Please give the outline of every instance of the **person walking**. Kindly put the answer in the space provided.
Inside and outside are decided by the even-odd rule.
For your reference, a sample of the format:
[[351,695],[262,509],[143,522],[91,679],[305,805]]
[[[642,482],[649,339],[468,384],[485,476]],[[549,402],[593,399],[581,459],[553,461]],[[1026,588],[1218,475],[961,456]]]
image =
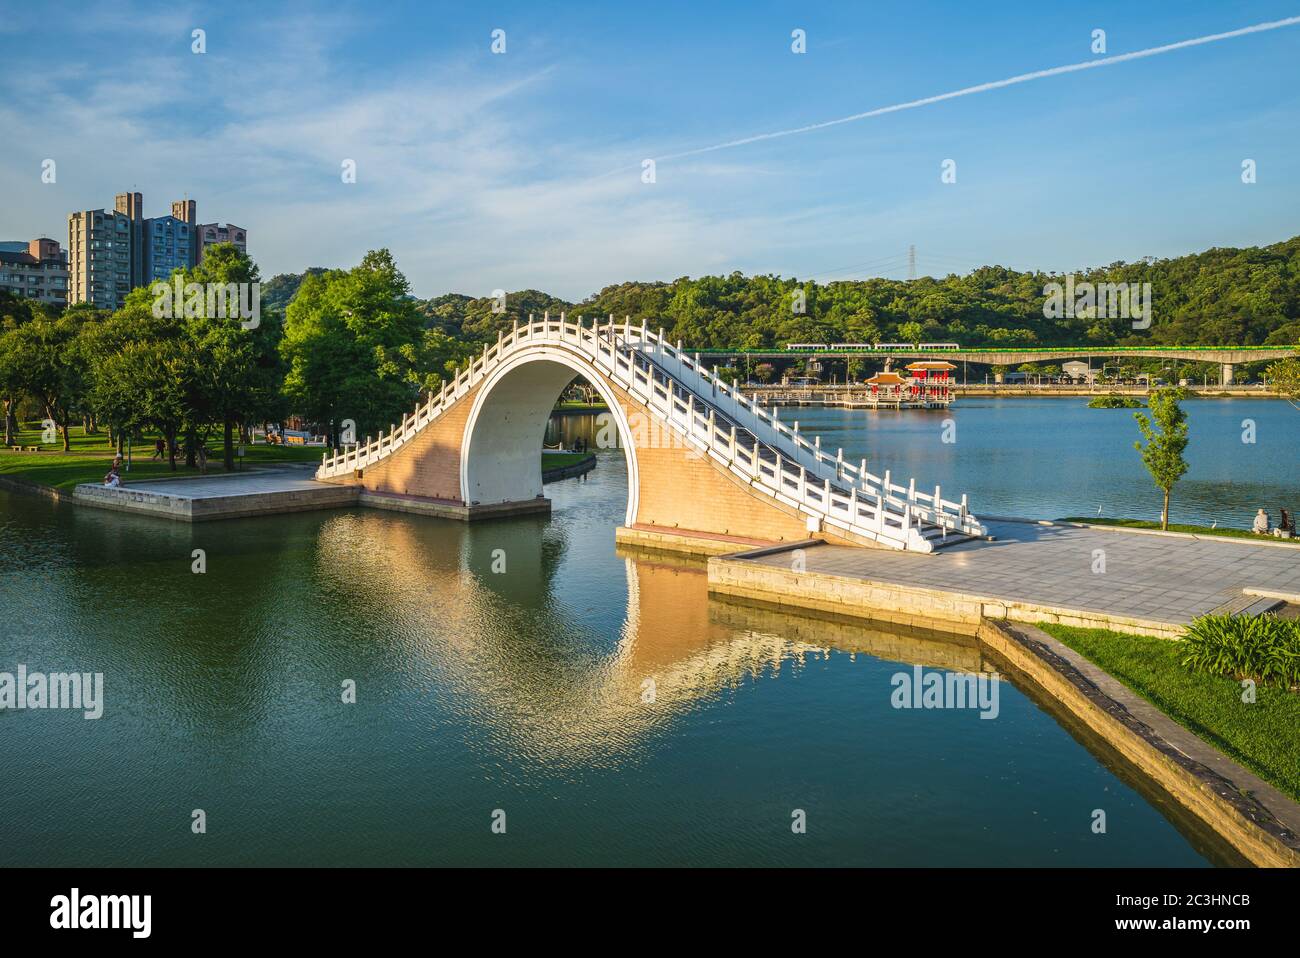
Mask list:
[[164,441],[161,437],[155,440],[154,447],[154,451],[151,456],[151,460],[155,459],[160,460],[164,459],[166,456],[166,446]]

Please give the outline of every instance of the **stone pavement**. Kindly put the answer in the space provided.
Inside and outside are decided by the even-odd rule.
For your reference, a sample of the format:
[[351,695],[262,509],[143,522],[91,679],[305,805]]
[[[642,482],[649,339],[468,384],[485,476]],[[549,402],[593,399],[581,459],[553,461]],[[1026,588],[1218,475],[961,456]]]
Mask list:
[[132,482],[126,473],[126,484],[122,489],[193,499],[202,499],[250,495],[262,493],[319,489],[323,484],[312,478],[313,463],[299,468],[286,466],[193,478],[159,479]]
[[[1182,537],[1023,522],[985,521],[996,541],[972,540],[927,554],[821,545],[804,551],[806,571],[1064,609],[1095,611],[1114,616],[1183,624],[1230,601],[1240,600],[1246,588],[1300,596],[1300,547],[1271,546],[1244,541]],[[773,567],[790,568],[789,552],[744,560]],[[1094,563],[1103,555],[1105,572],[1094,572]]]
[[318,482],[312,478],[312,465],[305,464],[199,478],[169,479],[132,482],[128,473],[125,486],[110,489],[98,483],[79,484],[74,491],[74,500],[83,504],[189,522],[350,506],[358,503],[357,487]]

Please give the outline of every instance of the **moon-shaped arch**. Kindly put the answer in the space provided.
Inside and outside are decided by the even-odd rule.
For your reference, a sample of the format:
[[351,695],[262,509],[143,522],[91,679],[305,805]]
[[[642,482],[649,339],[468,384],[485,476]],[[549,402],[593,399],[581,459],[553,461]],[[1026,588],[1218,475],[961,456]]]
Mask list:
[[626,462],[629,489],[625,525],[632,525],[636,520],[639,491],[639,475],[635,445],[624,407],[601,371],[584,356],[553,345],[541,345],[514,354],[497,366],[477,390],[464,430],[460,460],[461,498],[467,505],[530,501],[542,495],[540,453],[548,420],[561,393],[577,374],[585,377],[602,397],[617,427]]

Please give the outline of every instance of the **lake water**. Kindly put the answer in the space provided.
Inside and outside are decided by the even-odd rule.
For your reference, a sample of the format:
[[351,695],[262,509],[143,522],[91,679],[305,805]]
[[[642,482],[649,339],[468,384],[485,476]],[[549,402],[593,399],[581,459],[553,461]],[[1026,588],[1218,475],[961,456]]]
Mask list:
[[[845,458],[855,463],[865,457],[870,471],[878,475],[890,468],[893,481],[904,485],[914,475],[922,492],[940,483],[945,498],[955,500],[966,492],[973,513],[1055,519],[1070,516],[1102,516],[1159,520],[1161,498],[1133,445],[1141,438],[1131,410],[1087,409],[1087,398],[963,398],[948,410],[855,410],[785,407],[778,410],[781,421],[822,437],[822,448],[830,453],[842,446]],[[1282,400],[1210,399],[1184,402],[1189,420],[1188,473],[1175,485],[1170,518],[1176,522],[1249,528],[1258,507],[1266,508],[1276,522],[1279,506],[1294,512],[1300,505],[1300,411]],[[582,435],[594,442],[595,430],[590,417],[566,417],[550,437]]]
[[[926,635],[797,616],[711,599],[698,565],[617,551],[612,538],[627,496],[621,454],[603,450],[590,478],[549,485],[555,514],[471,525],[395,513],[351,509],[189,526],[0,494],[0,670],[103,672],[106,706],[97,722],[70,711],[0,711],[0,865],[472,864],[833,865],[1199,865],[1237,862],[1219,843],[1182,818],[1097,745],[1068,731],[1045,703],[1002,681],[994,720],[971,710],[894,709],[892,677],[919,664],[928,669],[979,670],[974,649]],[[977,510],[1052,515],[1096,509],[1137,514],[1150,497],[1124,460],[1137,456],[1101,424],[1121,422],[1125,439],[1134,431],[1125,414],[1026,401],[961,404],[955,446],[938,442],[941,417],[805,411],[801,418],[853,452],[892,451],[896,476],[912,469],[959,492],[964,481]],[[1274,434],[1299,424],[1275,404],[1221,402],[1193,407],[1194,472],[1185,480],[1202,519],[1283,495],[1296,475],[1294,447]],[[1219,468],[1207,446],[1246,415],[1258,419],[1258,444],[1233,451],[1236,469]],[[207,834],[191,833],[192,810],[206,812]],[[193,549],[206,550],[207,573],[191,572]],[[356,682],[356,705],[340,702],[344,681]],[[794,810],[806,813],[807,834],[791,832]],[[1095,809],[1106,812],[1107,833],[1092,833]],[[491,831],[494,810],[505,812],[506,834]]]

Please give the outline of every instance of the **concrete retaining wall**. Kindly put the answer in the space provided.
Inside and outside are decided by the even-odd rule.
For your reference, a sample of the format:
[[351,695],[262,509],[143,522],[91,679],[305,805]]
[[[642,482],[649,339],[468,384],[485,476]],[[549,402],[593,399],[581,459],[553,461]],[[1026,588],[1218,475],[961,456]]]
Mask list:
[[[1274,806],[1291,806],[1285,813],[1297,812],[1296,805],[1248,771],[1190,734],[1178,745],[1132,713],[1143,704],[1139,698],[1115,682],[1109,695],[1083,674],[1070,650],[1039,629],[985,621],[976,633],[985,649],[1040,687],[1186,808],[1209,825],[1250,861],[1265,867],[1300,867],[1300,836],[1255,796],[1270,792]],[[1147,706],[1158,724],[1175,723]]]
[[1173,623],[1127,617],[1101,611],[1068,609],[1037,604],[797,570],[793,556],[789,568],[749,562],[742,554],[716,557],[709,562],[709,589],[714,592],[767,600],[783,605],[816,609],[867,619],[923,625],[928,628],[956,625],[974,630],[984,619],[1001,619],[1029,623],[1045,622],[1089,628],[1102,628],[1164,638],[1179,638],[1184,626]]
[[356,487],[322,484],[319,489],[273,491],[228,496],[193,498],[148,491],[146,482],[139,485],[111,489],[98,484],[85,484],[77,486],[72,500],[78,504],[187,522],[194,522],[344,507],[358,504],[358,491]]

